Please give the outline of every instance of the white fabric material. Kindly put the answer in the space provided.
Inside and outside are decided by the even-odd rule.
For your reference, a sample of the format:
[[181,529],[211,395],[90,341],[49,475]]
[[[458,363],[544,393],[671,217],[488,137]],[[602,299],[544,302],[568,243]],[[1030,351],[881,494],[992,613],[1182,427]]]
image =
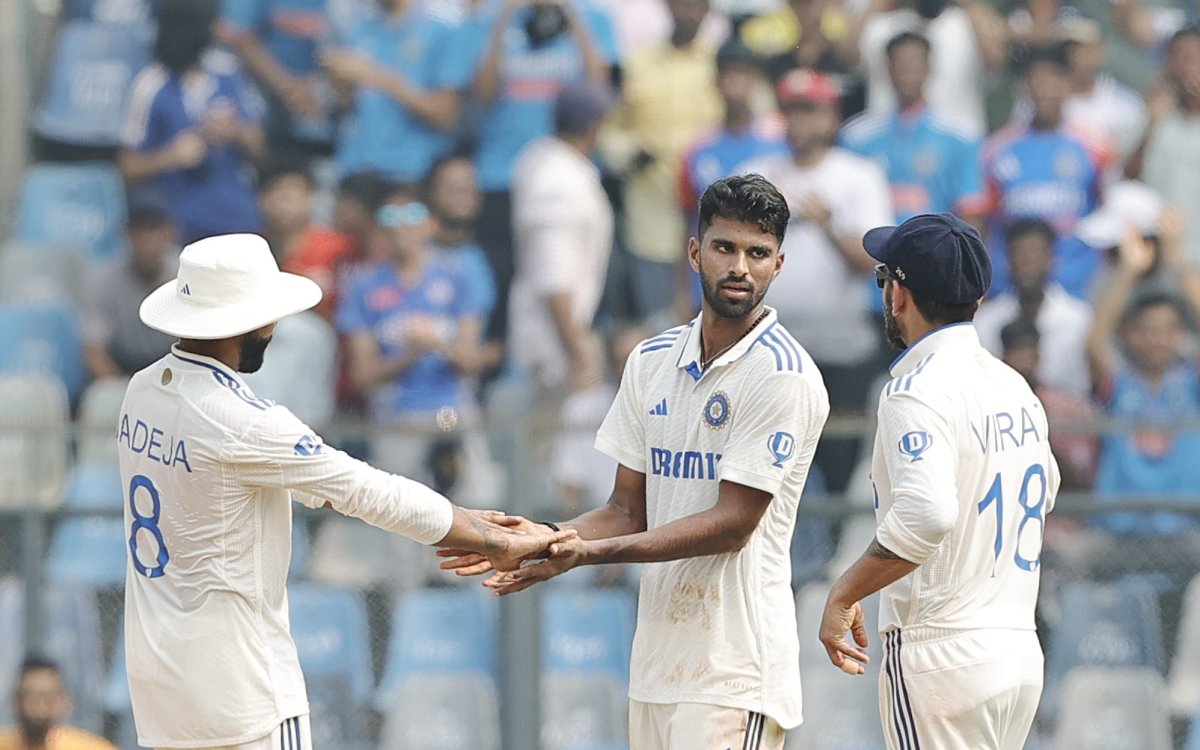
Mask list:
[[669,704],[646,703],[632,700],[629,709],[629,750],[696,750],[704,748],[722,748],[742,750],[783,750],[787,732],[771,718],[755,712],[713,705],[693,703]]
[[775,497],[745,547],[737,552],[642,566],[637,628],[632,651],[630,698],[647,703],[703,703],[760,712],[789,729],[802,721],[797,629],[792,591],[789,550],[799,500],[829,407],[824,384],[814,362],[778,323],[773,309],[759,325],[700,374],[700,319],[647,340],[629,357],[615,403],[596,437],[596,448],[630,469],[646,474],[647,528],[653,529],[713,507],[723,480],[770,492]]
[[605,504],[612,493],[616,464],[611,458],[595,449],[594,440],[597,429],[603,421],[616,395],[616,387],[607,381],[588,389],[572,393],[564,400],[560,413],[560,430],[554,444],[551,465],[552,478],[556,485],[578,488],[582,494],[584,507],[590,509]]
[[255,396],[241,378],[218,361],[177,350],[132,377],[122,408],[118,430],[119,460],[123,486],[132,490],[125,500],[125,522],[135,543],[126,577],[125,634],[130,690],[139,743],[148,747],[204,747],[234,745],[259,739],[288,718],[308,713],[304,679],[290,633],[285,585],[291,551],[292,500],[317,508],[327,502],[338,511],[428,544],[441,540],[452,526],[453,510],[446,498],[410,480],[381,472],[330,447],[285,408]]
[[984,96],[986,89],[986,71],[969,17],[964,9],[951,5],[934,19],[928,22],[911,9],[900,9],[874,15],[864,26],[860,42],[861,57],[868,76],[867,110],[874,112],[893,112],[896,107],[896,95],[887,70],[886,44],[903,31],[921,32],[931,43],[931,70],[924,91],[929,104],[951,118],[961,120],[968,125],[975,136],[982,136],[987,130]]
[[305,277],[280,271],[265,239],[255,234],[230,234],[204,238],[185,247],[179,256],[179,270],[177,278],[162,285],[144,300],[139,310],[142,321],[151,328],[179,338],[206,340],[227,338],[258,329],[287,316],[313,307],[322,299],[322,291],[316,283]]
[[[1048,285],[1035,322],[1040,335],[1037,379],[1043,384],[1086,397],[1090,391],[1085,344],[1092,320],[1092,307],[1086,302],[1073,296],[1055,282]],[[1000,337],[1001,328],[1019,318],[1021,305],[1014,295],[1006,294],[986,301],[976,314],[974,322],[982,344],[996,357],[1003,355]]]
[[937,329],[910,347],[891,367],[893,378],[881,393],[871,475],[877,498],[878,542],[902,558],[921,564],[917,570],[883,589],[880,608],[880,632],[916,625],[956,628],[998,628],[1033,629],[1044,519],[1027,518],[1023,507],[1038,508],[1041,518],[1052,508],[1059,485],[1059,470],[1049,447],[1046,416],[1041,404],[1020,375],[985,351],[972,324],[958,324]]
[[510,321],[509,345],[513,362],[528,371],[542,386],[552,388],[567,380],[567,358],[546,299],[549,294],[570,293],[572,314],[579,325],[589,329],[602,295],[613,238],[613,212],[602,186],[598,169],[584,156],[557,138],[549,137],[531,143],[516,159],[512,187],[515,272],[509,299]]
[[993,750],[1022,750],[1037,710],[1043,682],[1043,657],[1035,632],[997,629],[962,632],[921,628],[885,635],[885,654],[879,677],[879,707],[887,750],[911,750],[915,748],[973,748]]
[[204,750],[313,750],[309,716],[307,714],[286,720],[269,734],[259,739],[236,745],[230,745],[204,748]]
[[863,275],[852,269],[829,238],[818,227],[800,218],[800,207],[809,196],[816,197],[831,211],[834,234],[860,238],[870,229],[895,223],[888,182],[879,165],[839,148],[832,148],[821,162],[810,168],[799,168],[789,153],[749,161],[736,170],[740,173],[759,173],[775,185],[788,202],[793,217],[781,249],[786,257],[783,267],[768,293],[767,301],[778,310],[780,319],[820,364],[851,365],[862,361],[875,351],[878,336],[869,312],[867,289]]

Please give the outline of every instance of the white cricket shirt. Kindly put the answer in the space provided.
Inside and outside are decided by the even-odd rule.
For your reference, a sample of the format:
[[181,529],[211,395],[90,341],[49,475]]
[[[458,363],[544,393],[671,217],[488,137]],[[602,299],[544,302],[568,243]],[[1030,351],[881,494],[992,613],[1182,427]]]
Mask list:
[[316,508],[327,502],[339,511],[428,544],[443,539],[452,524],[452,508],[447,500],[416,482],[381,472],[328,446],[285,408],[255,396],[240,377],[219,361],[176,349],[132,378],[122,407],[117,432],[129,547],[125,602],[126,659],[138,743],[150,747],[209,747],[242,744],[265,736],[286,719],[309,712],[304,681],[290,631],[285,585],[291,551],[291,499]]
[[618,395],[597,436],[596,447],[626,467],[646,475],[647,528],[652,529],[711,508],[717,501],[720,481],[733,482],[762,490],[775,496],[746,546],[738,552],[646,565],[642,568],[636,633],[632,651],[630,698],[647,703],[701,703],[761,712],[788,729],[801,723],[799,648],[791,580],[789,549],[799,500],[829,407],[823,380],[810,357],[778,322],[771,308],[766,318],[704,372],[700,372],[700,318],[644,341],[629,357]]
[[913,344],[891,366],[892,379],[881,393],[872,468],[880,544],[921,567],[883,590],[880,605],[880,632],[917,625],[959,629],[982,628],[1033,629],[1045,514],[1052,509],[1061,478],[1050,448],[1046,416],[1041,404],[1022,377],[983,348],[972,323],[940,327]]

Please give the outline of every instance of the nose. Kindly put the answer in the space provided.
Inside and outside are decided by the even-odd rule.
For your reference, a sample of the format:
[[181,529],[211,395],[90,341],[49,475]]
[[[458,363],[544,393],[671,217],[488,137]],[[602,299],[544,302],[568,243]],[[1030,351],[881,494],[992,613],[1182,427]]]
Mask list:
[[732,254],[731,263],[730,274],[741,277],[747,275],[749,268],[747,254],[744,252],[736,252]]

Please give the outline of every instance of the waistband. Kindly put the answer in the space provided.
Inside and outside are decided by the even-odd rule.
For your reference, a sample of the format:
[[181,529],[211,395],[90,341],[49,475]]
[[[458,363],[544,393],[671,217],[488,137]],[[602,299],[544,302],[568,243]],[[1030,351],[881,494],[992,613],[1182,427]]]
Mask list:
[[894,642],[896,646],[934,643],[966,636],[976,636],[992,634],[1007,636],[1011,636],[1019,634],[1028,634],[1036,638],[1036,631],[1032,629],[1016,628],[948,628],[922,625],[891,629],[880,634],[885,647]]

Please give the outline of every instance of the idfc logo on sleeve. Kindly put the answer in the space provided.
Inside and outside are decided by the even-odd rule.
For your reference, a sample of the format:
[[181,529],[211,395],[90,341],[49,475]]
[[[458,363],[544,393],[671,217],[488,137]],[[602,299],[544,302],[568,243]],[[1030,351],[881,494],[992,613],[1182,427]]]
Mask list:
[[928,450],[932,442],[932,438],[927,432],[921,431],[912,431],[902,436],[898,445],[899,450],[902,454],[910,457],[912,463],[922,460],[921,455]]

